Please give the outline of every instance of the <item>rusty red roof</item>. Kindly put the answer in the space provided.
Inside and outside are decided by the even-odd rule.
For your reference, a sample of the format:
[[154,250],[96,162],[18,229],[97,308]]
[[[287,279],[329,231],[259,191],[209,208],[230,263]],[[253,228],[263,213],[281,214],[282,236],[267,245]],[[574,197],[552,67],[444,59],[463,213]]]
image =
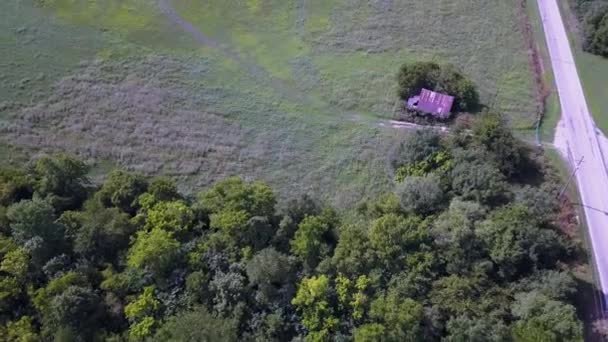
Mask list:
[[417,105],[417,109],[421,111],[433,114],[440,114],[440,116],[446,116],[450,114],[454,101],[454,97],[446,94],[439,93],[423,88],[420,95],[418,104]]

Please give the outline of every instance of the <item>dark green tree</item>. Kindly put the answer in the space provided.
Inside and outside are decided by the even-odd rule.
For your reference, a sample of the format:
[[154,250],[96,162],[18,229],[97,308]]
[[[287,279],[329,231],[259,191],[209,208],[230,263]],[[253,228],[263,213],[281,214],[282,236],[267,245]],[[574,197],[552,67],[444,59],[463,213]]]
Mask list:
[[45,156],[37,160],[33,167],[32,173],[35,180],[34,187],[35,192],[41,197],[46,198],[58,209],[64,210],[78,208],[88,196],[90,182],[87,176],[89,171],[89,167],[78,159],[65,155],[53,156],[55,157]]
[[108,207],[116,207],[127,213],[134,215],[138,206],[137,201],[140,195],[146,192],[148,185],[147,181],[142,176],[119,170],[116,170],[111,172],[101,188],[96,194],[97,198],[101,201],[102,204]]

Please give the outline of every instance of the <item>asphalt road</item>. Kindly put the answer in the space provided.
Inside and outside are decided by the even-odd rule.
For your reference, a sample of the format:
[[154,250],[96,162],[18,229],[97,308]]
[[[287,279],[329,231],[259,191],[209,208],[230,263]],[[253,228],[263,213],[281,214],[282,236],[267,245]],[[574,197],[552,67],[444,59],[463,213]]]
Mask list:
[[606,314],[606,305],[608,297],[608,174],[605,161],[608,151],[607,140],[595,125],[586,102],[563,21],[556,0],[537,0],[540,11],[562,110],[562,116],[557,130],[555,143],[574,168],[579,160],[584,158],[576,174],[576,178],[587,223],[601,289],[603,296],[603,310]]

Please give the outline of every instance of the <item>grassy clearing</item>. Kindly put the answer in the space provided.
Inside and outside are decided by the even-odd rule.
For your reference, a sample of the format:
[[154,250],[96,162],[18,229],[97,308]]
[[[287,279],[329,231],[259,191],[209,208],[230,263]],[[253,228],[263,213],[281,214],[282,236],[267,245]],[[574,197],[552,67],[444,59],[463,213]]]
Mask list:
[[[32,0],[20,0],[0,3],[0,67],[1,75],[0,102],[5,121],[0,127],[1,141],[8,147],[39,151],[69,151],[99,164],[98,173],[117,165],[149,174],[164,173],[180,179],[183,188],[205,186],[218,179],[233,174],[266,180],[284,195],[314,191],[341,208],[388,189],[392,183],[386,157],[406,133],[378,126],[379,120],[392,117],[395,101],[395,73],[405,61],[430,60],[454,63],[479,84],[483,101],[507,115],[517,129],[529,129],[535,123],[534,87],[523,40],[516,20],[515,0],[489,4],[479,0],[455,3],[441,0],[417,1],[310,0],[306,1],[262,0],[167,0],[176,13],[215,43],[206,45],[159,10],[157,0],[113,0],[109,1],[37,0],[43,7],[34,7]],[[15,54],[23,55],[23,61],[15,65]],[[39,96],[29,96],[38,88]],[[39,84],[33,82],[42,73]],[[23,82],[21,90],[13,86]]]

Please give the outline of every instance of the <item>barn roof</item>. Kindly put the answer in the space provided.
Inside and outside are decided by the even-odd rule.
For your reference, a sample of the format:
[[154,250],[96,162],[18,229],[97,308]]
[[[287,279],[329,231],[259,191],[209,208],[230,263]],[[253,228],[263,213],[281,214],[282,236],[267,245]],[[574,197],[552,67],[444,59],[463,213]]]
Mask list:
[[454,97],[446,94],[439,93],[423,88],[421,91],[419,98],[419,101],[417,105],[417,109],[421,111],[433,114],[438,114],[441,116],[446,116],[450,114],[454,101]]

